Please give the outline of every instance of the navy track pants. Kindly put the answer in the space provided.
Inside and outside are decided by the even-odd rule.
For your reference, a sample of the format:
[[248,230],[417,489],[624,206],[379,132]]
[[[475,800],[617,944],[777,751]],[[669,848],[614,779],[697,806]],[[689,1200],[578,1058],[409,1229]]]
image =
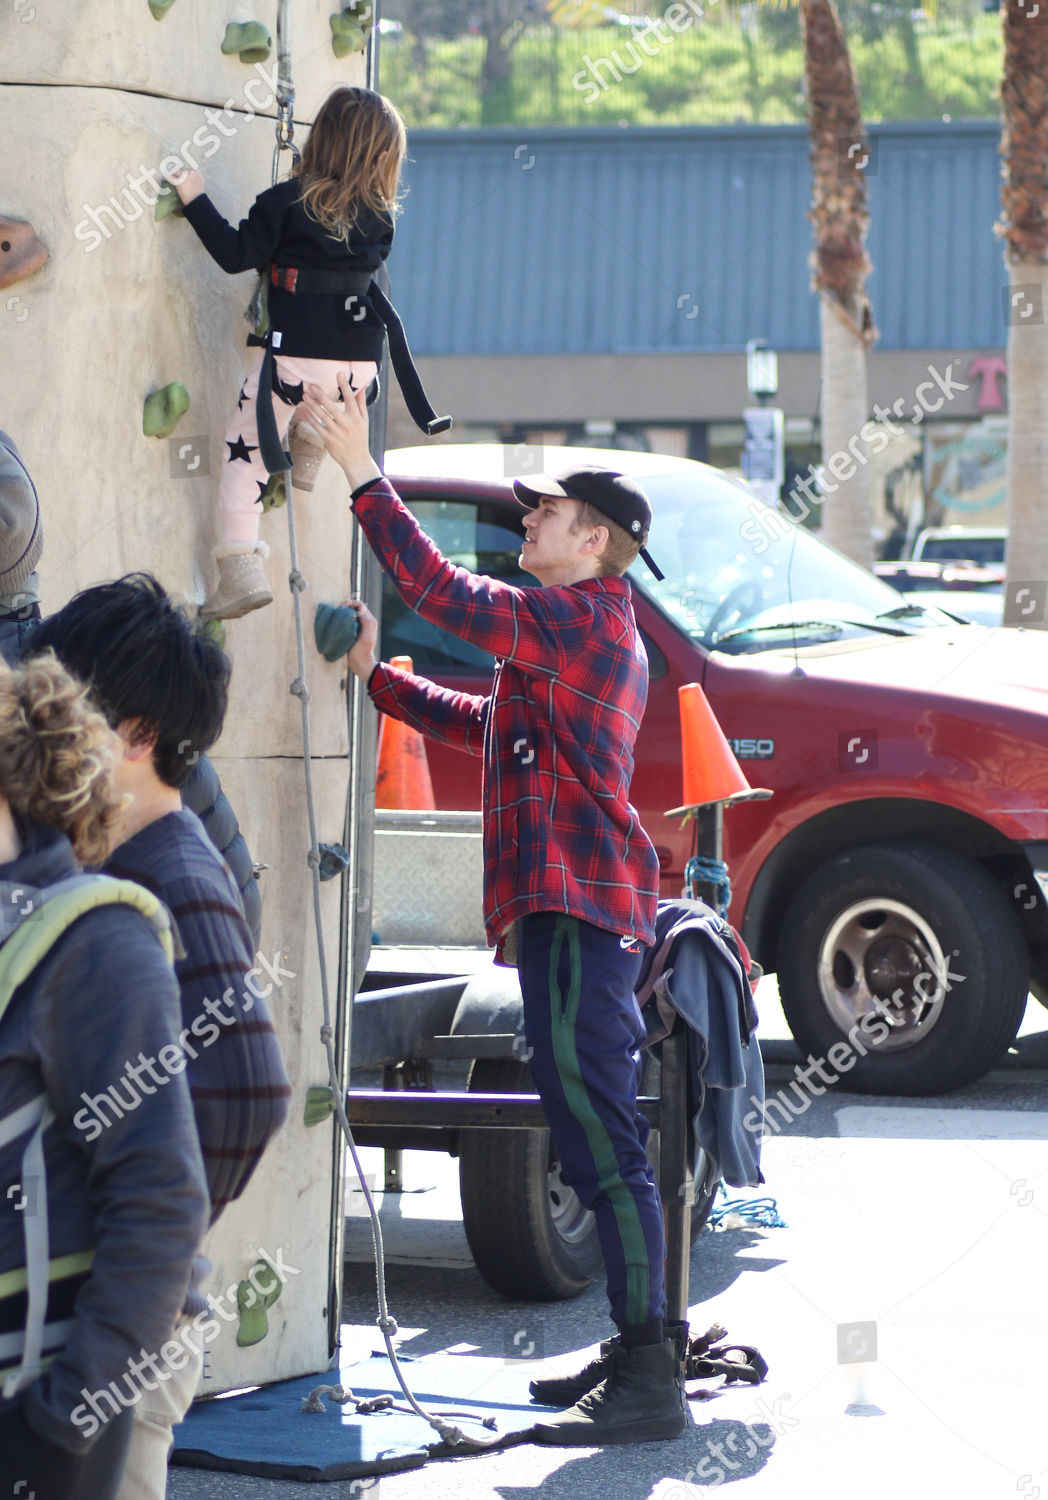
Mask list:
[[564,1179],[595,1214],[605,1265],[612,1318],[620,1327],[665,1317],[665,1235],[662,1208],[653,1171],[645,1155],[649,1124],[635,1107],[641,1066],[637,1052],[645,1032],[634,995],[642,953],[625,951],[619,937],[572,916],[545,912],[526,915],[520,922],[518,965],[531,1070],[561,1159]]

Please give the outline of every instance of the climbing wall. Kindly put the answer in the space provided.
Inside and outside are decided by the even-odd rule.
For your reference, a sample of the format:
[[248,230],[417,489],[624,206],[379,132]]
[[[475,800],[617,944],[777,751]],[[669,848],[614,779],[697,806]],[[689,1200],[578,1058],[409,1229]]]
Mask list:
[[[6,0],[0,11],[0,111],[6,131],[0,174],[0,426],[15,438],[38,486],[44,517],[43,607],[58,608],[77,588],[145,568],[195,604],[205,597],[217,534],[216,477],[226,452],[222,437],[247,364],[242,313],[255,279],[221,274],[180,217],[154,218],[155,170],[174,151],[197,161],[216,204],[235,223],[270,180],[275,118],[275,46],[266,57],[266,32],[275,38],[277,0],[245,5],[229,0],[77,0],[76,5]],[[205,1390],[214,1391],[316,1370],[325,1365],[333,1146],[330,1124],[307,1131],[302,1121],[306,1089],[328,1078],[319,1036],[321,1007],[310,892],[298,703],[287,691],[295,670],[285,510],[264,518],[276,604],[227,627],[234,672],[228,729],[213,755],[256,860],[264,863],[262,954],[281,973],[270,998],[294,1089],[290,1123],[268,1153],[255,1179],[211,1235],[212,1291],[229,1308],[229,1294],[262,1256],[293,1269],[268,1315],[268,1333],[251,1347],[238,1346],[235,1318],[209,1348]],[[364,83],[363,30],[349,7],[337,19],[337,58],[329,14],[340,7],[291,3],[299,137],[334,83]],[[343,476],[328,462],[312,495],[299,495],[297,515],[307,623],[318,601],[337,603],[348,591],[351,525]],[[309,646],[309,671],[320,840],[341,840],[346,796],[346,704],[342,671]],[[177,382],[190,401],[169,437],[143,435],[143,401]],[[323,887],[329,973],[338,972],[338,881]]]

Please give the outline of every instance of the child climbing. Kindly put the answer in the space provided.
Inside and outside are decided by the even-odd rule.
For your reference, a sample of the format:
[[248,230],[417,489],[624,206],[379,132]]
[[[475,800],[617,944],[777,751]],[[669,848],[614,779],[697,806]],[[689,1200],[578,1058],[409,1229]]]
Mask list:
[[[259,195],[246,219],[235,230],[209,201],[200,172],[186,169],[169,174],[189,222],[217,264],[230,275],[253,267],[261,272],[268,297],[269,333],[249,335],[248,344],[258,346],[226,435],[219,491],[223,540],[215,552],[219,583],[199,612],[202,618],[233,619],[271,603],[273,596],[262,566],[269,549],[260,539],[260,519],[268,475],[292,467],[282,441],[307,384],[317,383],[332,400],[339,400],[338,371],[346,372],[352,390],[377,389],[377,371],[388,330],[391,358],[413,418],[429,433],[446,429],[451,419],[436,417],[424,394],[397,315],[372,279],[392,247],[400,170],[406,150],[406,131],[395,105],[376,92],[357,87],[339,87],[325,100],[290,177]],[[291,430],[298,488],[309,488],[325,450],[308,426],[297,419]]]

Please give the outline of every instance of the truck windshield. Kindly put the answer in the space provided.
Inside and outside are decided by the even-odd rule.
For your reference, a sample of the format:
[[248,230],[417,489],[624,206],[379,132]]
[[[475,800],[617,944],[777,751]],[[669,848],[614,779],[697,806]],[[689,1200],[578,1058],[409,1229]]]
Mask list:
[[872,632],[908,633],[947,622],[939,611],[910,607],[901,612],[898,592],[820,540],[807,530],[702,464],[687,471],[644,474],[640,480],[653,505],[653,523],[647,549],[666,576],[660,583],[638,559],[629,575],[657,599],[664,610],[704,647],[737,654],[778,648],[795,633],[802,645]]

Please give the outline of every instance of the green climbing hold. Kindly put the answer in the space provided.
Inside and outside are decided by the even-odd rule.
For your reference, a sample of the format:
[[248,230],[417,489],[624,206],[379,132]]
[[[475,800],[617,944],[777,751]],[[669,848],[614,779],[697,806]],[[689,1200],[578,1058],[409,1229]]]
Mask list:
[[250,1347],[262,1341],[269,1333],[267,1311],[279,1298],[282,1288],[282,1281],[270,1261],[260,1259],[252,1268],[247,1278],[238,1284],[236,1298],[239,1316],[239,1323],[236,1342],[239,1347]]
[[149,9],[155,20],[161,20],[174,3],[174,0],[149,0]]
[[143,431],[146,436],[164,438],[170,436],[178,422],[189,408],[190,398],[185,386],[179,382],[173,382],[147,396],[143,410]]
[[265,61],[270,55],[272,50],[272,37],[265,25],[256,19],[239,23],[235,22],[228,22],[221,48],[224,55],[238,54],[240,62],[250,65]]
[[340,843],[328,844],[320,843],[319,848],[320,856],[318,866],[319,879],[323,882],[333,879],[342,874],[350,867],[350,857],[348,852]]
[[332,33],[332,48],[335,57],[339,59],[351,54],[363,52],[366,48],[372,27],[373,11],[370,4],[363,4],[358,7],[350,6],[329,17]]
[[212,618],[206,621],[200,629],[200,634],[206,639],[217,645],[221,649],[225,649],[227,635],[225,623],[222,619]]
[[281,508],[287,501],[287,492],[284,472],[270,475],[265,488],[260,497],[263,513],[267,513],[271,510]]
[[307,1128],[311,1128],[331,1118],[335,1109],[334,1098],[331,1088],[327,1086],[310,1086],[307,1093],[304,1115],[304,1123]]
[[173,186],[169,183],[165,182],[159,190],[154,209],[154,220],[158,222],[171,215],[184,217],[181,202]]
[[314,638],[318,651],[328,661],[334,663],[346,654],[356,641],[359,631],[359,621],[356,611],[345,605],[337,606],[321,603],[316,608],[314,620]]

